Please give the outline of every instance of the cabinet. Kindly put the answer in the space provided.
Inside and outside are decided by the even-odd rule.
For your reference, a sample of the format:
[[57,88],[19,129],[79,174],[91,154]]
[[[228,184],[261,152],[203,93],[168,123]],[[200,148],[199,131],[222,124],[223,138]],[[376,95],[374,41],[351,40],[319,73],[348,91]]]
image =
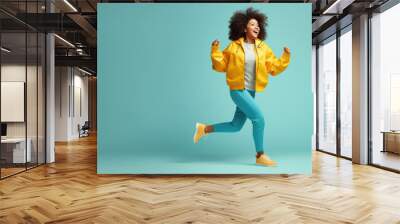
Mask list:
[[400,131],[391,131],[389,132],[382,132],[383,134],[383,152],[390,152],[400,154]]

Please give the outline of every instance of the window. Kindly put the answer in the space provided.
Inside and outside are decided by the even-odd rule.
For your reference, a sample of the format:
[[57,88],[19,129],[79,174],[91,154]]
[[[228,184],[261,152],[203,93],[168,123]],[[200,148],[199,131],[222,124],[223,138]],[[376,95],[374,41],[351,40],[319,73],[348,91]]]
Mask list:
[[400,19],[400,5],[397,5],[382,13],[373,15],[371,22],[372,35],[371,52],[372,67],[371,76],[371,122],[372,152],[371,156],[373,164],[397,170],[400,170],[400,132],[394,132],[400,130],[400,66],[398,54],[400,51],[400,43],[399,45],[400,34],[396,28]]
[[341,156],[352,158],[352,36],[351,25],[347,29],[343,30],[340,39],[340,123],[341,121],[340,130],[340,139],[341,144],[340,151]]
[[318,149],[332,153],[336,153],[336,40],[336,36],[334,36],[325,43],[319,45],[318,52],[318,104],[319,108],[318,113],[319,120],[318,125]]

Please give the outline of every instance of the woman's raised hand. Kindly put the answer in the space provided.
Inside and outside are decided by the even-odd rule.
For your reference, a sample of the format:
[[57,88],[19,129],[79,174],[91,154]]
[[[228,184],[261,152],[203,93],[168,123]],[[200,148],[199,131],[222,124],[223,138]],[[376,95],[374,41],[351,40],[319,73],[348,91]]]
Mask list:
[[212,46],[216,46],[219,45],[219,40],[217,39],[212,42]]
[[286,47],[284,47],[284,51],[287,53],[290,53],[290,49]]

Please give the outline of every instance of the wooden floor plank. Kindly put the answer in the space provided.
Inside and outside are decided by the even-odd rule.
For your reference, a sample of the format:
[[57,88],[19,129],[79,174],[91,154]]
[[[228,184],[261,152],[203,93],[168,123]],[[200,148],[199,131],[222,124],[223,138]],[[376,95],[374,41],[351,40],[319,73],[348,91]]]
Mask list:
[[313,172],[312,176],[300,175],[130,175],[96,175],[96,135],[76,141],[56,144],[56,163],[42,166],[0,181],[0,223],[181,223],[386,223],[400,223],[400,175],[373,167],[353,164],[349,161],[318,152],[313,152]]

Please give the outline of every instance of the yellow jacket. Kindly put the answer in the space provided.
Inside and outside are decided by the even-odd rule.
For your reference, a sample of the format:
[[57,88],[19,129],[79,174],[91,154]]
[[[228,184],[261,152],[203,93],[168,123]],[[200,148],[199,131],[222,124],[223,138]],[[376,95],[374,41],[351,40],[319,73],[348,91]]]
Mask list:
[[[219,49],[219,45],[212,46],[211,51],[212,68],[219,72],[226,72],[226,81],[230,89],[233,90],[244,89],[245,84],[244,73],[245,66],[244,53],[244,39],[243,37],[233,41],[221,52]],[[266,43],[259,39],[255,39],[256,59],[255,90],[259,92],[264,90],[268,83],[269,74],[275,76],[284,71],[290,62],[290,54],[284,51],[279,59],[276,58],[272,50]]]

